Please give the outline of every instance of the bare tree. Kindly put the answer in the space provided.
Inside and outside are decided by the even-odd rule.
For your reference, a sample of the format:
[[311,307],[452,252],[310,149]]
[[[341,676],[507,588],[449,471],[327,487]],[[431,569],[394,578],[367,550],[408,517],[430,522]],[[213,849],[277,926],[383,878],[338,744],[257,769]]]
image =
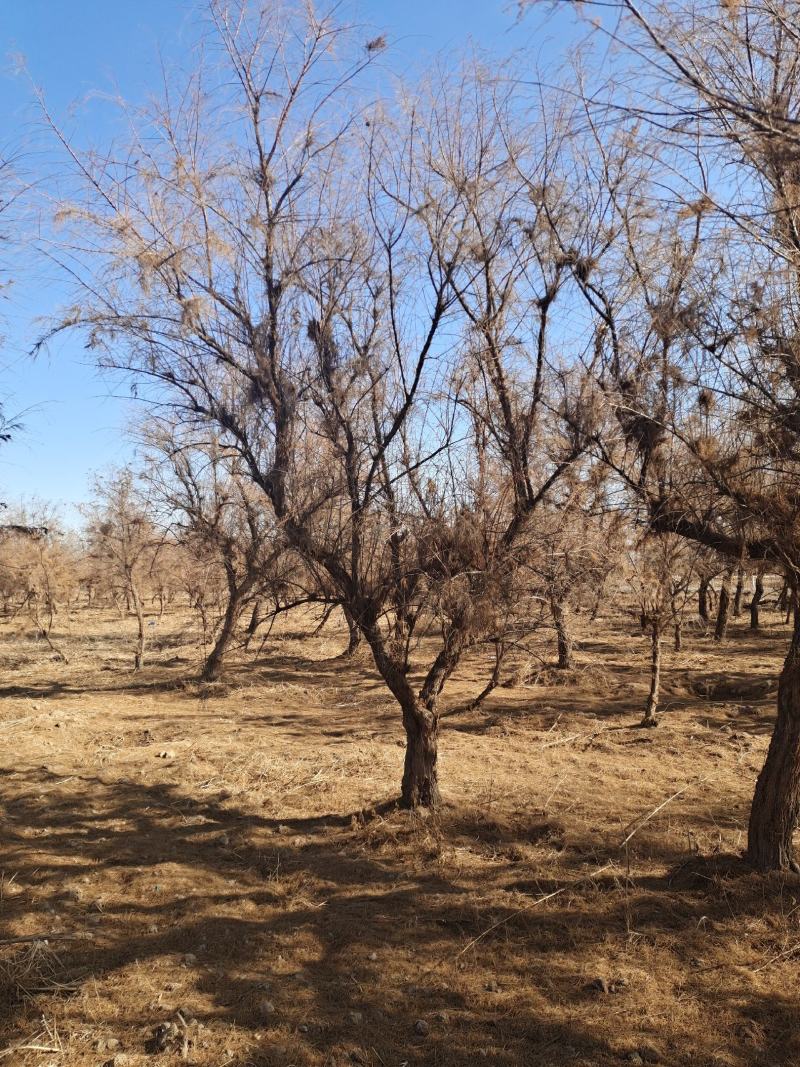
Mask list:
[[[474,122],[491,122],[491,105],[462,119],[444,96],[430,105],[364,104],[352,86],[373,55],[328,18],[294,8],[250,17],[245,9],[213,3],[210,9],[230,78],[195,76],[186,90],[149,117],[158,138],[141,136],[121,165],[103,157],[83,157],[64,140],[89,201],[63,207],[60,218],[80,231],[81,255],[74,272],[86,276],[87,240],[98,258],[74,311],[61,326],[85,326],[103,361],[149,378],[189,424],[210,426],[238,453],[290,548],[325,577],[370,647],[377,669],[401,708],[407,743],[401,798],[409,806],[438,802],[438,698],[466,648],[486,634],[493,585],[518,564],[514,549],[533,513],[587,445],[587,403],[576,376],[545,358],[550,307],[567,269],[543,228],[539,247],[529,236],[537,219],[519,220],[532,206],[497,122],[486,151],[472,151]],[[490,421],[496,449],[511,477],[509,494],[491,502],[490,523],[474,462],[474,419]],[[467,419],[462,365],[485,384],[484,398]],[[502,213],[483,234],[476,189]],[[483,281],[490,284],[490,301],[506,291],[500,312],[484,320]],[[429,648],[420,687],[410,681],[411,659]],[[508,303],[516,283],[525,294]],[[522,342],[511,332],[527,323]]]
[[86,535],[90,553],[96,562],[107,569],[112,578],[119,581],[137,621],[137,638],[134,656],[134,671],[140,670],[144,663],[146,640],[146,624],[143,591],[154,559],[162,544],[163,538],[152,522],[147,495],[138,491],[133,472],[127,468],[96,478],[94,489],[95,500],[85,508],[86,522]]
[[[800,275],[800,181],[797,162],[800,52],[795,5],[787,0],[705,4],[620,1],[621,21],[605,29],[625,44],[640,73],[647,63],[637,96],[601,101],[604,116],[611,110],[623,122],[650,120],[651,142],[669,167],[661,176],[695,233],[694,247],[704,246],[703,266],[668,304],[673,361],[680,374],[682,402],[663,410],[639,389],[626,400],[636,420],[657,431],[658,446],[637,443],[636,477],[629,480],[647,498],[652,528],[698,541],[736,560],[767,561],[794,581],[800,567],[797,545],[798,382],[798,279]],[[761,869],[795,867],[792,839],[800,807],[800,624],[798,620],[779,684],[777,721],[765,764],[757,782],[749,824],[747,858]],[[667,443],[681,454],[683,488],[674,480],[666,486],[642,474]],[[669,216],[670,208],[653,188],[653,198]],[[642,263],[643,239],[635,240]],[[597,115],[595,96],[587,109]]]
[[144,433],[145,449],[142,457],[143,475],[152,490],[151,501],[161,512],[163,525],[172,531],[178,542],[197,559],[213,561],[224,576],[225,593],[215,641],[203,667],[202,678],[210,682],[219,678],[241,614],[253,596],[265,591],[268,581],[277,577],[276,568],[283,549],[283,541],[277,535],[263,501],[241,469],[241,461],[235,452],[224,448],[217,439],[188,438],[175,423],[162,421],[149,424]]

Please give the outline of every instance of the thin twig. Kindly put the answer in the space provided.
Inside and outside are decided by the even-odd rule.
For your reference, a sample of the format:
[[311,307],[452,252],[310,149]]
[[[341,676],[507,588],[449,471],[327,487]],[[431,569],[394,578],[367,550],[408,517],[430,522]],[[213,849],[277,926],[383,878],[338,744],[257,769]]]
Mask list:
[[578,881],[540,897],[517,909],[495,922],[470,941],[455,957],[456,960],[486,936],[518,915],[525,912],[578,886],[593,879],[613,866],[611,861]]
[[624,847],[647,822],[671,802],[680,796],[693,786],[703,784],[708,778],[703,778],[693,782],[689,783],[664,800],[655,808],[643,817],[639,818],[628,824],[625,828],[633,827],[620,844],[620,848]]

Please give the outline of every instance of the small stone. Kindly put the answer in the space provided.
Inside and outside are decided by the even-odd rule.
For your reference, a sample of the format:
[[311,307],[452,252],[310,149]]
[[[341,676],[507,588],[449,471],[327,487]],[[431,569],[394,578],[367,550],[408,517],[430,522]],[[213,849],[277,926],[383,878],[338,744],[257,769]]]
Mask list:
[[349,1016],[350,1020],[353,1024],[358,1025],[362,1023],[363,1019],[363,1012],[353,1010],[349,1012]]
[[639,1052],[634,1051],[629,1053],[627,1059],[629,1063],[642,1065],[645,1062]]
[[485,983],[485,987],[486,991],[491,992],[498,992],[500,987],[498,983],[495,979],[491,979]]
[[373,951],[369,954],[368,959],[371,961],[377,961],[378,957],[377,953]]
[[298,1026],[298,1030],[300,1033],[307,1034],[310,1029],[308,1025],[303,1023]]
[[183,957],[183,962],[188,965],[194,965],[197,961],[197,956],[192,953],[186,953]]
[[414,1025],[414,1030],[417,1035],[423,1037],[427,1036],[430,1032],[429,1024],[424,1019],[418,1019]]
[[149,934],[154,935],[158,934],[159,930],[158,926],[154,924],[148,925],[148,930]]
[[275,1005],[270,1000],[263,998],[257,1003],[257,1012],[262,1019],[267,1019],[276,1013]]
[[105,1044],[105,1048],[109,1051],[114,1051],[120,1048],[121,1044],[120,1040],[114,1037],[106,1038]]
[[169,759],[174,758],[175,753],[169,750],[165,750],[158,753],[158,758],[163,759]]

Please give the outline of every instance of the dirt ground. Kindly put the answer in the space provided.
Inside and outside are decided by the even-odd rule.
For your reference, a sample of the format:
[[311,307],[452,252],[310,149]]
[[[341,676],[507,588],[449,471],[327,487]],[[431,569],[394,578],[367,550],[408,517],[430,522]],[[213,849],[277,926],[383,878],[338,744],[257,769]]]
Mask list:
[[773,613],[764,612],[765,630],[753,634],[738,620],[722,647],[695,628],[681,654],[666,651],[664,713],[658,730],[637,729],[646,693],[647,644],[628,618],[583,625],[577,670],[562,680],[551,670],[534,685],[497,689],[478,713],[462,710],[486,679],[488,659],[471,656],[447,690],[440,760],[445,808],[436,817],[388,810],[402,774],[403,742],[398,712],[365,656],[353,663],[337,659],[345,638],[333,627],[312,639],[307,619],[289,619],[255,657],[236,656],[226,682],[204,687],[196,681],[198,648],[190,620],[177,613],[153,620],[151,662],[138,676],[131,673],[133,624],[110,613],[78,616],[57,638],[71,660],[66,666],[9,623],[0,632],[0,724],[3,809],[0,858],[0,1067],[83,1067],[187,1064],[241,1067],[536,1065],[800,1065],[800,878],[755,876],[740,865],[749,801],[772,727],[775,682],[789,633]]

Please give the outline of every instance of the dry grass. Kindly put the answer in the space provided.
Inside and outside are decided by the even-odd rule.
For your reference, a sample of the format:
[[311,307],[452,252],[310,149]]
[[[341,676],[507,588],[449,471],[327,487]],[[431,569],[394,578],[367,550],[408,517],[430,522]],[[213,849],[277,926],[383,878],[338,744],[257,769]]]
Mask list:
[[773,686],[788,634],[774,616],[758,636],[737,625],[723,648],[696,632],[681,655],[667,654],[666,709],[658,731],[637,730],[645,693],[646,644],[624,619],[587,626],[576,671],[565,681],[542,674],[535,686],[497,689],[478,713],[461,710],[481,687],[488,665],[471,659],[448,691],[440,760],[446,808],[434,818],[388,810],[402,769],[402,732],[394,706],[367,663],[335,660],[344,639],[332,630],[306,639],[307,619],[290,619],[253,663],[237,662],[224,683],[205,687],[195,681],[198,651],[190,620],[170,615],[155,625],[153,663],[138,676],[131,675],[128,624],[100,613],[57,635],[71,662],[64,666],[18,631],[0,641],[4,830],[0,844],[0,937],[41,939],[0,945],[0,1067],[163,1063],[268,1067],[527,1065],[603,1065],[656,1061],[671,1065],[800,1065],[796,972],[800,945],[800,880],[751,874],[740,865],[749,799],[771,730]]

